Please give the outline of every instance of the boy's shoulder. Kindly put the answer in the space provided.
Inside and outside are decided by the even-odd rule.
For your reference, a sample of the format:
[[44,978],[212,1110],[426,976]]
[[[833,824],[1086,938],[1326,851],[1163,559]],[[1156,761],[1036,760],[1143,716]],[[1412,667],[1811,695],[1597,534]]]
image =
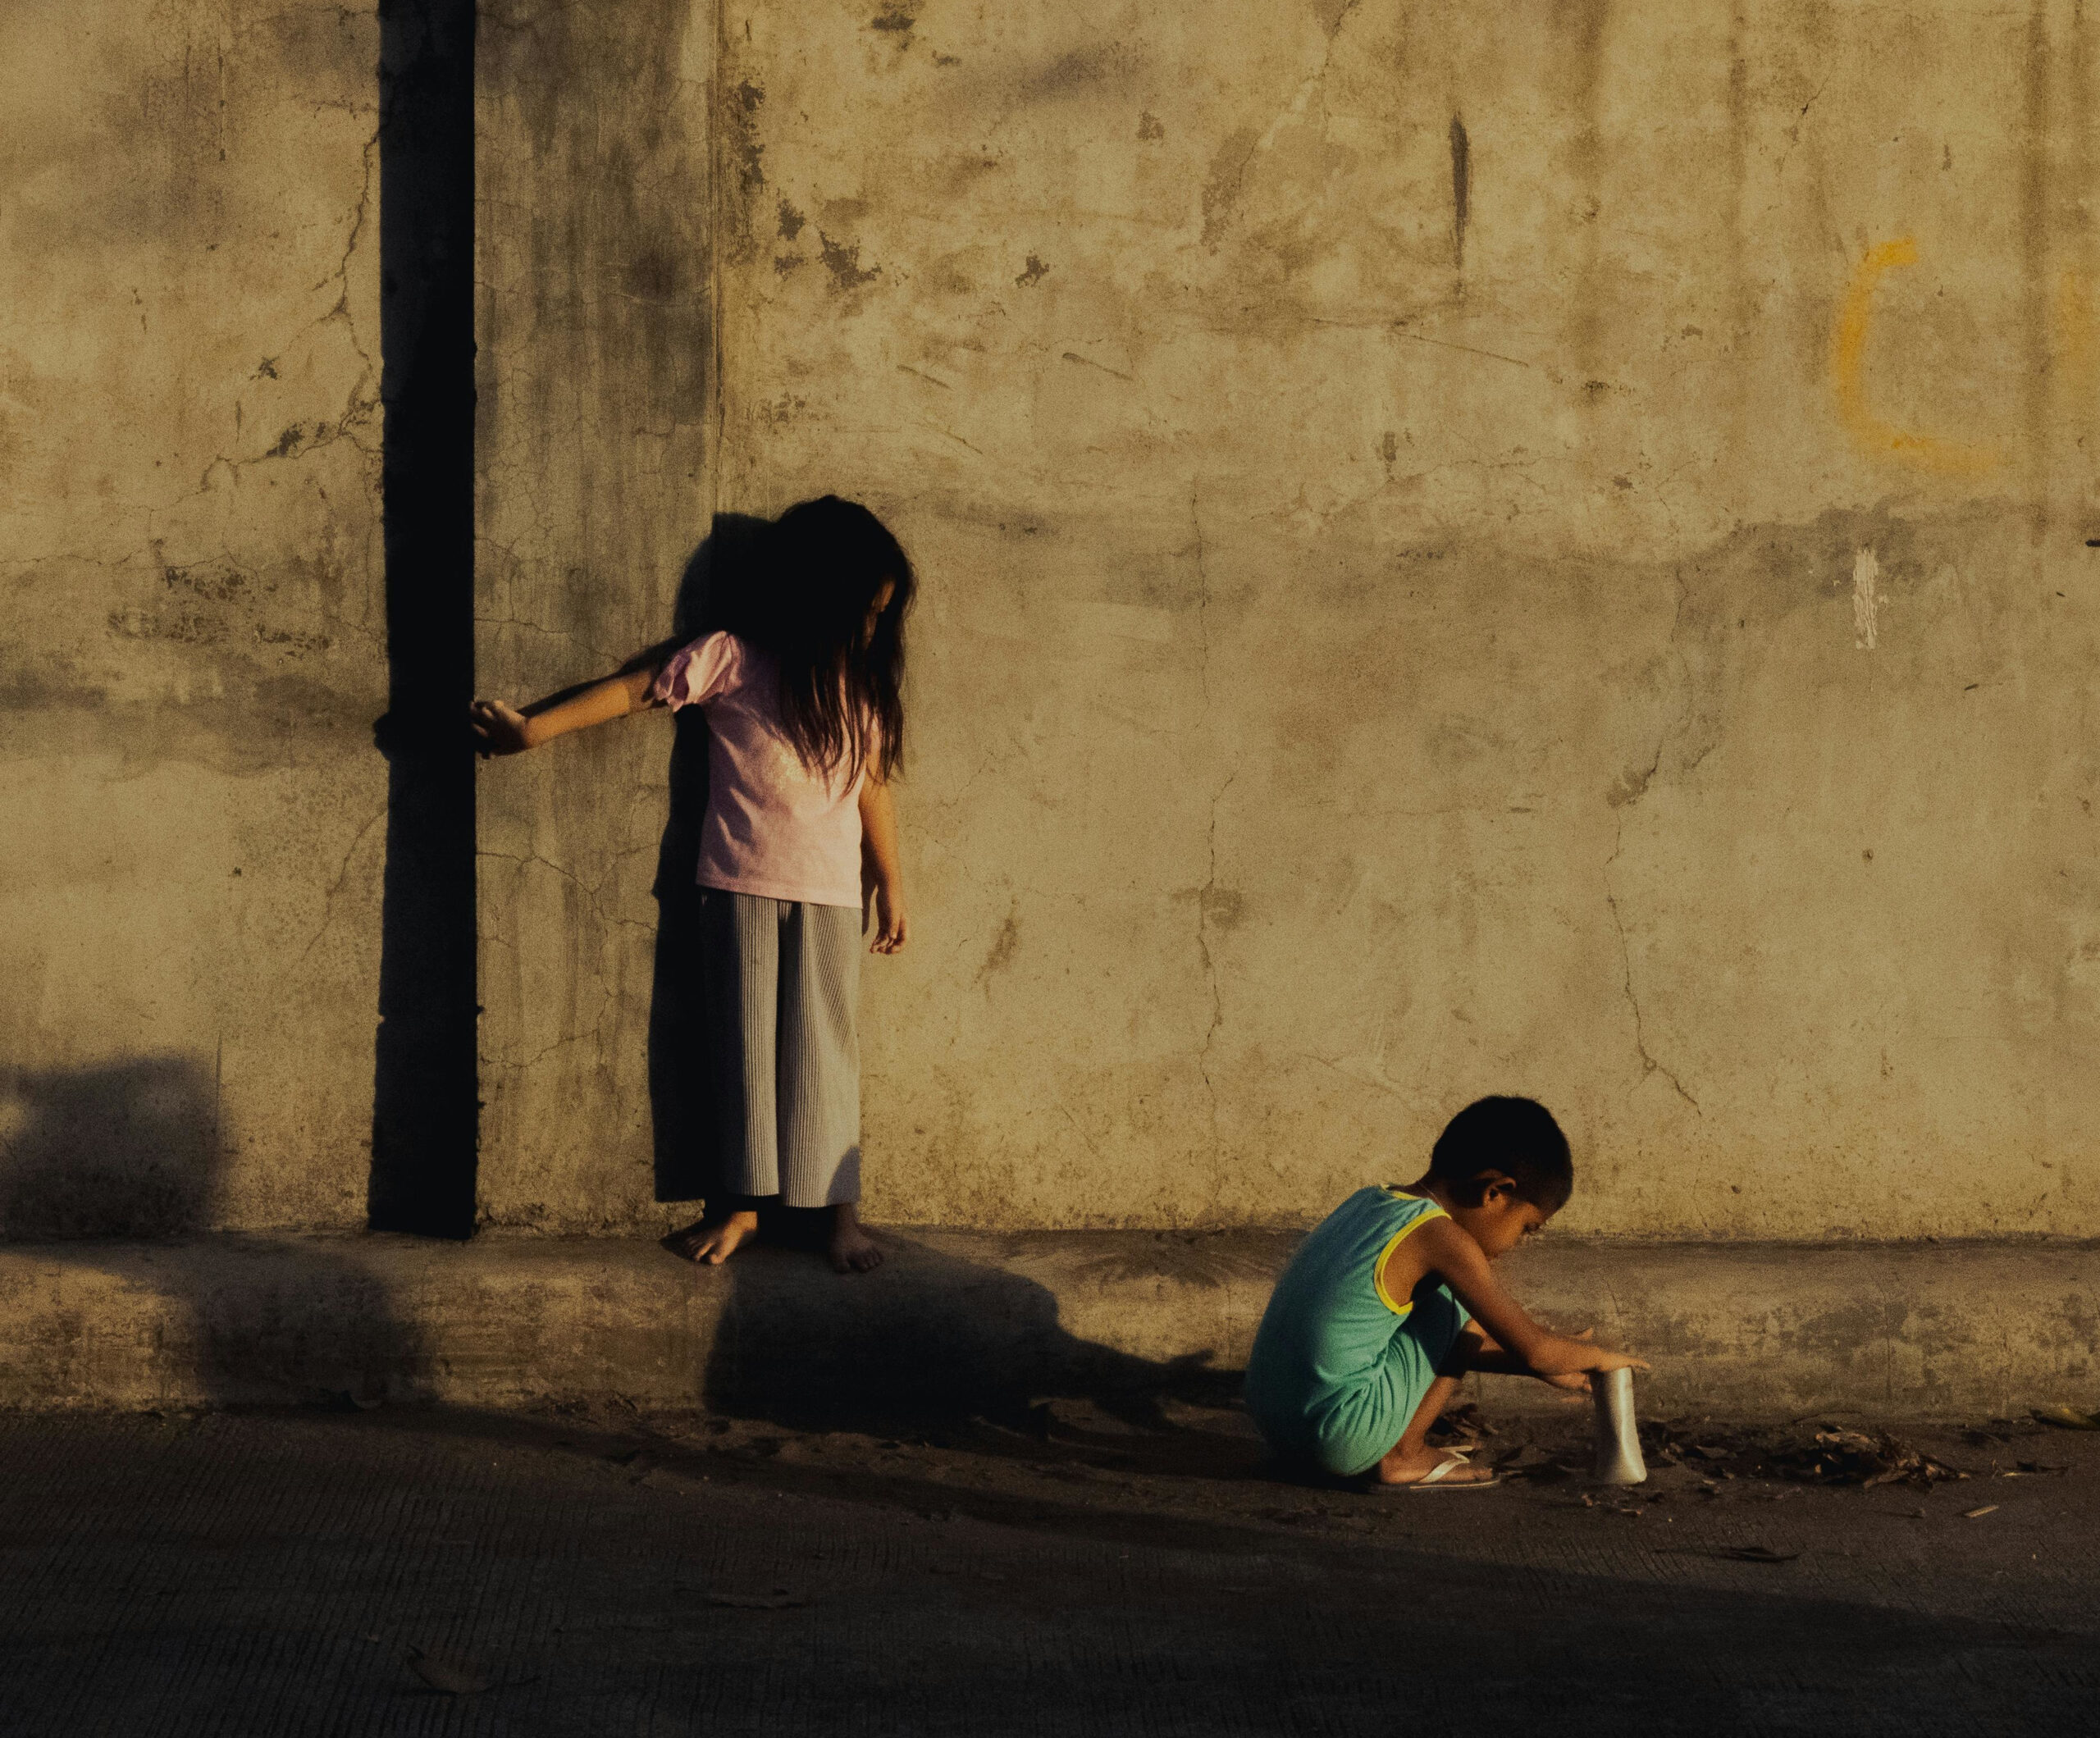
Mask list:
[[1339,1228],[1353,1225],[1362,1229],[1390,1229],[1414,1224],[1431,1216],[1444,1217],[1444,1211],[1435,1201],[1413,1193],[1397,1184],[1379,1184],[1364,1185],[1344,1199],[1326,1216],[1322,1224]]

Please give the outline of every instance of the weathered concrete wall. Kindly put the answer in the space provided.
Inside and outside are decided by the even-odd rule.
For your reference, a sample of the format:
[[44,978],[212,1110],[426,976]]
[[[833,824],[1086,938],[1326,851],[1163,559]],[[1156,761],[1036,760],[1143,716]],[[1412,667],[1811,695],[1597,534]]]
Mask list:
[[[2100,1218],[2093,790],[2093,41],[2074,7],[1569,5],[1526,10],[1376,0],[1246,7],[513,3],[485,9],[481,58],[481,685],[523,696],[595,672],[672,627],[682,567],[717,509],[761,512],[833,487],[888,514],[924,564],[906,822],[918,940],[867,986],[870,1210],[891,1219],[1007,1225],[1296,1221],[1418,1153],[1452,1106],[1494,1087],[1539,1092],[1577,1133],[1582,1228],[1695,1238],[2091,1232]],[[368,1175],[386,780],[368,731],[386,702],[378,524],[375,21],[368,9],[102,4],[9,8],[0,42],[17,70],[0,230],[0,554],[11,602],[0,859],[1,1231],[358,1224]],[[522,1226],[615,1229],[653,1218],[647,1057],[669,730],[657,718],[487,770],[481,787],[485,1217]]]
[[386,781],[370,728],[387,702],[379,527],[376,21],[369,7],[94,0],[0,8],[0,57],[13,71],[0,157],[0,563],[7,609],[0,674],[0,1235],[362,1222],[368,1161]]
[[724,140],[723,504],[768,510],[827,487],[868,499],[924,563],[906,825],[919,939],[866,992],[871,1207],[897,1219],[1010,1225],[1272,1221],[1316,1213],[1363,1179],[1407,1168],[1459,1103],[1495,1088],[1541,1094],[1577,1134],[1582,1184],[1568,1220],[1590,1230],[1719,1237],[2089,1232],[2100,1223],[2100,921],[2094,852],[2093,148],[2095,30],[2072,6],[1573,3],[1533,8],[1413,0],[1293,0],[1271,6],[726,2],[718,84]]

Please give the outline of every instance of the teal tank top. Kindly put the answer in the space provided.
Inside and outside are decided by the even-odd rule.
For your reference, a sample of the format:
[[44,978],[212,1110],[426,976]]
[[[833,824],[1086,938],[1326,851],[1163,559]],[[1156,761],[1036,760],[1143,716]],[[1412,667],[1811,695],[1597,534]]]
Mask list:
[[1279,1279],[1257,1333],[1245,1378],[1248,1411],[1274,1446],[1309,1453],[1341,1471],[1344,1460],[1373,1462],[1397,1440],[1469,1316],[1445,1284],[1429,1275],[1406,1298],[1387,1296],[1379,1274],[1390,1252],[1422,1224],[1449,1216],[1436,1202],[1390,1186],[1364,1188],[1349,1197],[1304,1238]]

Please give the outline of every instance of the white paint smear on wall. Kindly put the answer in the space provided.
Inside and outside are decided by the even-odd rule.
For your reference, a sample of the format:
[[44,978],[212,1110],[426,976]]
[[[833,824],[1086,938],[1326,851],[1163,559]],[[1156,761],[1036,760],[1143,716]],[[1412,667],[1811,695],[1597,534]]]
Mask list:
[[1857,648],[1873,650],[1877,642],[1879,562],[1870,547],[1863,546],[1857,550],[1853,568],[1853,623]]

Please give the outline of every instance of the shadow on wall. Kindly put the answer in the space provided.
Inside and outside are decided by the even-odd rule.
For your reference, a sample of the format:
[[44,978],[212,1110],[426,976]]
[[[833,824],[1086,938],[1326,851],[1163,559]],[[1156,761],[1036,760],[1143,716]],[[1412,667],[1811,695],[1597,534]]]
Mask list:
[[390,687],[388,710],[374,732],[390,770],[368,1215],[372,1228],[460,1238],[475,1228],[478,1117],[474,759],[467,722],[474,663],[473,0],[384,0],[381,7],[380,126],[384,541]]
[[17,1071],[7,1082],[5,1137],[0,1137],[0,1239],[13,1241],[108,1238],[167,1238],[200,1230],[208,1221],[217,1143],[213,1082],[197,1061],[171,1056],[71,1070]]
[[[713,1098],[705,1067],[695,876],[708,794],[708,728],[701,708],[687,707],[675,714],[669,773],[669,807],[653,890],[659,907],[647,1042],[653,1138],[655,1196],[659,1202],[699,1202],[715,1193]],[[682,645],[738,618],[738,601],[756,583],[753,557],[769,521],[752,516],[723,513],[686,564],[675,604],[670,645]]]
[[[180,1056],[147,1058],[77,1070],[21,1071],[0,1082],[0,1238],[41,1241],[33,1256],[0,1275],[0,1288],[32,1274],[34,1318],[63,1330],[20,1335],[3,1353],[9,1390],[46,1404],[75,1399],[147,1405],[355,1404],[440,1399],[468,1407],[614,1400],[821,1429],[867,1428],[904,1418],[1025,1420],[1044,1400],[1080,1399],[1153,1432],[1167,1462],[1211,1453],[1162,1410],[1171,1398],[1229,1404],[1238,1387],[1223,1307],[1217,1357],[1156,1362],[1080,1337],[1061,1323],[1057,1293],[1002,1261],[956,1254],[937,1240],[885,1232],[892,1258],[874,1275],[840,1278],[821,1259],[821,1215],[783,1211],[770,1229],[776,1238],[720,1268],[695,1269],[644,1244],[578,1257],[543,1241],[430,1246],[404,1238],[285,1237],[212,1232],[224,1140],[210,1065]],[[1070,1275],[1076,1288],[1171,1279],[1218,1290],[1246,1279],[1176,1243],[1082,1258]]]
[[[52,1366],[56,1380],[26,1384],[50,1394],[104,1393],[94,1373],[106,1340],[118,1366],[135,1364],[138,1342],[147,1334],[179,1391],[161,1397],[186,1404],[297,1400],[361,1403],[425,1390],[429,1362],[418,1333],[398,1319],[384,1285],[323,1241],[261,1237],[210,1238],[225,1138],[213,1070],[200,1060],[176,1056],[147,1057],[76,1070],[14,1070],[0,1078],[0,1241],[40,1243],[38,1257],[78,1272],[81,1285],[60,1282],[67,1330],[63,1344],[18,1343],[7,1348],[10,1364]],[[142,1313],[140,1295],[158,1300]]]

